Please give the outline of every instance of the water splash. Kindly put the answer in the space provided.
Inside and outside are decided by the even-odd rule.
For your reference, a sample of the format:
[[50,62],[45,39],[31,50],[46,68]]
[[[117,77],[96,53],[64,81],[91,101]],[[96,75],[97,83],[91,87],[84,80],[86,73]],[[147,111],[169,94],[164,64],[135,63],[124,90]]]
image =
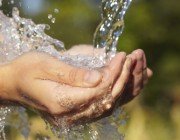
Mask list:
[[59,13],[59,9],[55,8],[54,11],[55,14],[58,14]]
[[[98,60],[99,56],[95,57],[89,56],[79,56],[81,55],[73,56],[65,55],[55,49],[56,48],[61,51],[65,50],[63,43],[60,41],[52,38],[44,33],[45,28],[46,29],[50,27],[44,24],[40,24],[36,25],[32,20],[19,17],[19,12],[17,8],[13,8],[12,18],[6,17],[0,10],[0,32],[3,36],[0,41],[0,62],[2,63],[13,60],[20,55],[24,53],[28,52],[32,50],[36,50],[46,52],[58,58],[68,64],[73,65],[78,67],[91,69],[103,66],[104,62]],[[125,135],[119,133],[118,129],[125,123],[121,123],[126,119],[126,115],[122,115],[124,114],[122,109],[118,109],[114,111],[112,116],[103,119],[96,122],[90,124],[78,125],[70,128],[66,127],[66,118],[56,118],[58,123],[63,126],[61,129],[51,124],[50,127],[56,136],[60,138],[67,139],[84,139],[88,138],[92,140],[102,139],[106,140],[111,139],[123,140]],[[104,18],[102,22],[98,27],[95,34],[95,48],[105,48],[105,55],[108,57],[112,57],[116,50],[116,46],[118,38],[122,31],[124,25],[123,20],[123,16],[125,12],[128,5],[127,1],[104,0],[102,3],[102,7],[104,7],[103,16]],[[24,128],[20,125],[23,129],[24,135],[27,136],[29,131],[28,128]],[[4,121],[2,118],[2,129],[2,133],[4,130]],[[27,118],[26,113],[24,113],[22,117]],[[22,123],[24,124],[28,126],[28,123]],[[96,105],[101,104],[99,101]],[[6,114],[4,118],[7,118]],[[125,10],[123,14],[123,9]],[[28,122],[26,119],[25,122]],[[1,4],[2,0],[0,0]],[[112,21],[111,23],[110,18]]]
[[65,50],[63,42],[60,41],[50,37],[44,32],[48,25],[44,24],[39,24],[37,25],[30,19],[19,18],[19,12],[17,8],[13,8],[12,17],[13,18],[10,18],[6,17],[0,10],[0,21],[2,21],[0,24],[0,31],[3,36],[3,41],[0,42],[1,43],[0,52],[1,56],[0,57],[1,62],[6,61],[10,61],[14,59],[18,56],[24,53],[28,52],[32,50],[37,50],[37,49],[46,47],[48,48],[52,48],[56,47],[57,49],[62,51]]
[[9,107],[1,107],[0,110],[0,139],[2,140],[6,140],[6,138],[4,130],[6,118],[7,116],[11,111]]
[[[50,19],[51,23],[55,23],[56,22],[56,18],[55,17],[54,18],[52,14],[48,14],[48,19]],[[54,10],[54,14],[58,14],[59,12],[59,11],[56,7]]]
[[114,55],[115,55],[116,51],[116,46],[120,35],[121,35],[124,28],[124,22],[123,18],[125,13],[129,6],[132,0],[102,0],[102,20],[98,27],[97,28],[94,35],[94,47],[97,48],[102,48],[103,50],[101,57],[100,55],[101,60],[105,62],[111,60]]
[[29,136],[30,130],[29,125],[30,125],[28,120],[28,116],[26,112],[26,109],[22,107],[9,107],[9,113],[6,117],[6,118],[5,122],[6,126],[10,126],[15,128],[20,131],[20,132],[24,137],[25,138],[27,139]]
[[22,135],[26,138],[28,138],[30,130],[29,127],[28,117],[26,112],[25,108],[21,107],[16,107],[10,106],[12,107],[7,107],[3,106],[5,107],[0,107],[0,140],[6,140],[6,135],[4,131],[5,126],[9,126],[14,127],[19,130]]
[[48,19],[52,19],[53,15],[52,17],[52,14],[48,14]]

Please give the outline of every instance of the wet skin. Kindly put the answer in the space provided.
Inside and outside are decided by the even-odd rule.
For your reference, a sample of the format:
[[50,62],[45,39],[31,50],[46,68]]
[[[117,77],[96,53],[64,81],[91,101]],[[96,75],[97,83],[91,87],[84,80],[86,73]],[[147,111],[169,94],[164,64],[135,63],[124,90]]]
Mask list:
[[[0,66],[0,94],[1,100],[14,102],[29,106],[39,110],[46,114],[48,114],[50,119],[56,123],[53,116],[65,117],[69,124],[79,122],[79,120],[89,121],[101,117],[112,110],[115,104],[123,105],[138,95],[141,91],[144,85],[147,83],[148,79],[152,74],[151,70],[147,68],[145,53],[141,50],[136,50],[127,56],[124,52],[117,53],[110,63],[101,69],[93,70],[86,70],[77,68],[66,64],[47,54],[39,52],[30,52],[23,55],[11,62]],[[86,45],[81,45],[73,48],[68,52],[71,54],[79,52],[78,49],[84,49],[82,53],[92,52],[92,48]]]
[[[89,105],[89,108],[79,112],[74,114],[76,115],[68,114],[66,118],[70,123],[75,122],[79,120],[91,121],[94,120],[107,116],[111,114],[115,106],[120,106],[130,101],[135,97],[140,94],[141,91],[146,84],[147,84],[148,80],[152,75],[153,74],[151,70],[147,67],[145,54],[144,54],[143,50],[139,49],[137,49],[130,54],[126,56],[125,53],[117,53],[115,57],[110,63],[110,64],[101,69],[103,70],[101,71],[106,71],[107,72],[102,72],[104,76],[103,75],[104,80],[102,80],[102,84],[107,83],[110,81],[112,81],[104,88],[103,93],[104,93],[98,101],[96,100],[94,104]],[[83,54],[89,55],[91,51],[92,55],[95,51],[97,51],[94,53],[99,54],[99,48],[98,50],[92,50],[92,46],[88,46],[84,47],[84,45],[80,46],[76,46],[71,49],[68,53],[75,55],[79,52],[83,52]],[[111,88],[106,88],[109,87]]]

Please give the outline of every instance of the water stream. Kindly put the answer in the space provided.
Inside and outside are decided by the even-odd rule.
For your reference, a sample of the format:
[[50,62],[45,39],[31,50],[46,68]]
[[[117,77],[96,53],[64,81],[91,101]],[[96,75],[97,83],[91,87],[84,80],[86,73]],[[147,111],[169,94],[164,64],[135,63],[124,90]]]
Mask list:
[[102,49],[102,54],[99,56],[101,60],[105,62],[111,60],[114,56],[116,52],[117,48],[116,48],[118,40],[123,31],[124,27],[124,15],[130,4],[132,0],[102,0],[102,7],[101,5],[102,11],[102,20],[100,24],[98,26],[94,34],[94,47]]
[[[90,56],[80,56],[82,55],[75,56],[65,55],[61,52],[65,52],[64,43],[49,36],[44,32],[46,28],[49,28],[49,26],[45,24],[36,24],[30,19],[21,18],[19,15],[19,12],[17,8],[13,8],[12,18],[6,16],[0,10],[0,33],[4,36],[0,38],[0,63],[4,63],[10,61],[23,54],[32,50],[42,51],[54,56],[68,64],[73,65],[78,67],[91,69],[103,66],[106,61],[111,59],[115,55],[117,42],[120,35],[121,35],[124,25],[123,17],[131,1],[132,0],[102,0],[102,21],[99,26],[98,26],[94,35],[94,42],[95,48],[103,48],[102,55],[98,56],[97,57],[96,53],[94,57]],[[59,137],[59,138],[71,140],[76,139],[81,140],[89,138],[89,139],[94,140],[100,139],[107,140],[112,139],[123,140],[125,136],[118,131],[120,127],[125,124],[126,113],[120,107],[113,112],[111,116],[89,124],[84,124],[76,125],[71,128],[66,127],[66,118],[55,117],[57,122],[63,126],[62,128],[58,128],[49,122],[47,123],[53,132],[55,136]],[[28,120],[27,115],[24,108],[14,107],[0,107],[0,138],[5,140],[4,126],[12,124],[11,118],[12,112],[15,113],[20,114],[19,116],[20,120],[23,118],[23,121],[18,121],[14,126],[20,128],[22,134],[27,138],[29,133]],[[95,102],[94,106],[100,106],[102,101],[100,101],[96,103]],[[2,0],[0,0],[0,5],[1,7]],[[108,99],[105,94],[104,98]],[[55,48],[58,48],[58,52]]]

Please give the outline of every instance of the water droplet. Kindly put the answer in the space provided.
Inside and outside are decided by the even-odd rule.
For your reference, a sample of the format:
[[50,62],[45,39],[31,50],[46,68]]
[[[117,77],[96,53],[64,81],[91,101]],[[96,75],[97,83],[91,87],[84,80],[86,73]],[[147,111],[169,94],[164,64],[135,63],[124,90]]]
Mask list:
[[54,9],[54,13],[57,14],[59,13],[59,10],[58,9]]
[[55,23],[56,19],[54,18],[52,18],[51,21],[53,23]]
[[14,4],[14,0],[11,0],[10,3],[13,4]]
[[46,24],[45,28],[46,30],[50,30],[51,29],[50,25]]
[[52,14],[48,14],[48,19],[52,19],[53,15],[52,17]]

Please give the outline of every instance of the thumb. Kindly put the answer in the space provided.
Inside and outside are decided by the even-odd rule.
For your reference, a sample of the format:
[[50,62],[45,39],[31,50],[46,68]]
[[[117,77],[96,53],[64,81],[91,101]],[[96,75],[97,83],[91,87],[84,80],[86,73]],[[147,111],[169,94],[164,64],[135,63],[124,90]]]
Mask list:
[[102,78],[102,76],[100,72],[96,70],[90,70],[82,69],[66,64],[61,61],[54,59],[54,61],[51,61],[50,65],[48,65],[48,67],[45,71],[47,77],[48,75],[48,79],[58,82],[66,84],[73,86],[84,87],[93,87],[99,84]]

